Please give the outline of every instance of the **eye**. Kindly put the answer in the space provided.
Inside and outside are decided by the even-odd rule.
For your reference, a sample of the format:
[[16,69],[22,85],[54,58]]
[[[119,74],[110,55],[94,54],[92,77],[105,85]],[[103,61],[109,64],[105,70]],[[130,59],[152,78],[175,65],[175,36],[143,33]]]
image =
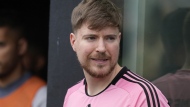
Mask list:
[[105,40],[110,41],[114,41],[116,38],[112,36],[109,36],[105,38],[107,39]]
[[5,42],[0,42],[0,47],[4,47],[6,45]]
[[91,36],[89,37],[84,38],[88,41],[95,41],[96,39],[96,37]]

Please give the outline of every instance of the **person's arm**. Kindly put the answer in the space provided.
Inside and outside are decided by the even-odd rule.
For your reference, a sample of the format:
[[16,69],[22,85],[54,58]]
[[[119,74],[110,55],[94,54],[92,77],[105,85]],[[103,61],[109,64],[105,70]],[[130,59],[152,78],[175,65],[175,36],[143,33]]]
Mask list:
[[43,86],[45,87],[40,88],[38,92],[36,94],[33,101],[32,106],[33,107],[46,107],[46,104],[47,100],[46,102],[47,98],[47,86]]

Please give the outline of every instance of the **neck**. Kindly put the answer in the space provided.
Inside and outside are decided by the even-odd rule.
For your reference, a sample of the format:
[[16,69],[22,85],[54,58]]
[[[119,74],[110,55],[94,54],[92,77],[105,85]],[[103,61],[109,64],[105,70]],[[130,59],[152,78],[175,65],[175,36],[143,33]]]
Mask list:
[[23,75],[24,71],[24,70],[21,64],[18,63],[14,70],[13,70],[10,74],[3,78],[0,78],[0,87],[4,88],[5,87],[6,87],[10,84],[17,80]]
[[112,73],[111,73],[107,76],[103,78],[95,78],[86,73],[85,74],[86,79],[87,83],[87,91],[89,95],[95,95],[102,91],[108,86],[118,73],[121,69],[121,67],[117,64],[115,68],[113,69]]

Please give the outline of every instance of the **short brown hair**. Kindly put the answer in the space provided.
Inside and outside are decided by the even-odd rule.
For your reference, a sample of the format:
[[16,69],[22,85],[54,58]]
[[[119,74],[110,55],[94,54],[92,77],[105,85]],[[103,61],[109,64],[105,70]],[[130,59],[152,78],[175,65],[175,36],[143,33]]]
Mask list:
[[71,18],[72,27],[74,32],[82,26],[82,24],[87,23],[89,24],[88,28],[91,29],[100,30],[105,27],[110,26],[118,27],[119,30],[121,30],[122,24],[122,16],[120,11],[118,7],[114,6],[116,5],[111,2],[112,1],[106,0],[82,0],[73,10]]

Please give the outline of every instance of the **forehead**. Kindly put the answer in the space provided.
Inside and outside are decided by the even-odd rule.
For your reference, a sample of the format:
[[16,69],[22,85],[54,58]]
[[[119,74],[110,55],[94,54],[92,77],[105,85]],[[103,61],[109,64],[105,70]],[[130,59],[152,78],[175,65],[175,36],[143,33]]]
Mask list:
[[16,32],[14,32],[14,31],[7,27],[0,27],[0,37],[1,41],[3,39],[11,39],[11,40],[15,38],[16,38]]
[[105,27],[99,30],[100,29],[96,30],[98,29],[90,29],[88,23],[87,25],[86,23],[82,25],[76,32],[77,35],[86,34],[100,34],[104,35],[111,34],[118,34],[119,32],[119,31],[118,27],[114,27],[110,26]]

